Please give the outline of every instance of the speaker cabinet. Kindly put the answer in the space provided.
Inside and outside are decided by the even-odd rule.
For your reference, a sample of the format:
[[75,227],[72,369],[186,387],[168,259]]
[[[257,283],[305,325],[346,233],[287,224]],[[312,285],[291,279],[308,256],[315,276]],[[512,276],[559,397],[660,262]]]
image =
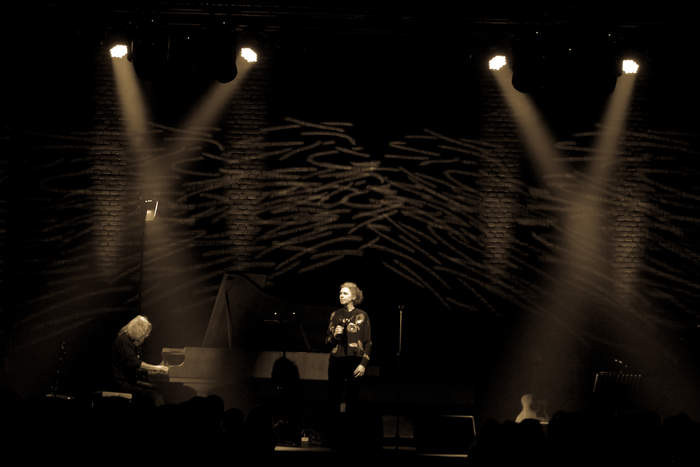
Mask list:
[[466,454],[473,443],[476,435],[475,421],[473,416],[469,415],[449,414],[421,414],[415,418],[415,440],[417,452],[440,454]]

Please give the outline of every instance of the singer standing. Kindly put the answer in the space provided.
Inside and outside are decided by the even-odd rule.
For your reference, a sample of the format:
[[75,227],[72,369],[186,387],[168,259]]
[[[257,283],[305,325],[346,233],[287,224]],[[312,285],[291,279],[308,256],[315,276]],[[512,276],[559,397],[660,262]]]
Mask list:
[[356,415],[360,384],[370,360],[372,348],[371,328],[369,317],[366,312],[358,307],[363,301],[363,293],[355,283],[347,282],[340,285],[339,301],[342,306],[331,314],[326,335],[326,342],[330,348],[328,379],[330,414],[335,418],[340,414]]

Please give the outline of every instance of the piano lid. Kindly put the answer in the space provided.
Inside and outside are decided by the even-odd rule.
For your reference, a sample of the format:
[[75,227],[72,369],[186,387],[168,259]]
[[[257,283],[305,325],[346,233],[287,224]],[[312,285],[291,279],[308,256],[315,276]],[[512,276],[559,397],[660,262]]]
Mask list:
[[291,303],[267,293],[256,283],[245,275],[225,274],[222,279],[201,347],[228,348],[241,348],[249,350],[310,351],[323,351],[327,323],[334,306],[322,306],[304,305]]
[[225,274],[222,279],[202,344],[203,347],[233,348],[235,346],[247,347],[248,341],[248,330],[267,315],[283,309],[285,305],[283,301],[265,293],[246,276]]

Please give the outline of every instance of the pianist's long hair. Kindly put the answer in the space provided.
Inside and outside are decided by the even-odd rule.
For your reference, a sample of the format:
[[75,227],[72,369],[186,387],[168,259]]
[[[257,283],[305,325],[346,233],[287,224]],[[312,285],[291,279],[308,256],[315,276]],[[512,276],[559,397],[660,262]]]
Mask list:
[[152,328],[151,322],[143,315],[138,315],[120,329],[119,334],[126,333],[133,341],[141,341],[150,335]]
[[363,299],[363,293],[359,287],[355,283],[351,282],[345,282],[340,286],[340,290],[345,287],[350,290],[353,297],[353,304],[358,305],[362,303]]

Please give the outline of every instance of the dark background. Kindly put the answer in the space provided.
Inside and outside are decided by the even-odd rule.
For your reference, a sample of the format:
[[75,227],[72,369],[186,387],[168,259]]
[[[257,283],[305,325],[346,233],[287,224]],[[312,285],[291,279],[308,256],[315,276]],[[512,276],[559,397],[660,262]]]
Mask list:
[[[376,343],[373,363],[383,376],[398,371],[398,306],[405,305],[401,378],[421,382],[465,382],[474,389],[471,403],[505,415],[518,409],[518,397],[526,388],[539,387],[560,407],[578,407],[588,395],[594,373],[609,368],[615,358],[644,373],[649,405],[662,411],[697,410],[695,397],[698,322],[697,88],[691,79],[697,66],[690,58],[692,32],[682,11],[595,10],[582,6],[542,9],[485,7],[467,10],[439,5],[396,8],[339,4],[332,8],[309,2],[286,7],[166,3],[155,3],[165,31],[199,30],[210,12],[231,15],[241,36],[255,36],[263,49],[262,61],[243,79],[221,117],[199,131],[195,145],[178,124],[210,85],[207,78],[169,73],[142,80],[155,156],[152,175],[161,181],[158,223],[144,225],[140,205],[149,187],[139,184],[139,157],[129,145],[110,62],[103,49],[109,34],[146,7],[41,4],[17,12],[3,42],[12,44],[3,78],[2,165],[2,349],[5,386],[28,398],[57,387],[73,393],[98,387],[112,335],[139,310],[153,320],[154,331],[146,346],[147,357],[157,362],[162,346],[200,345],[223,273],[255,275],[265,292],[300,307],[333,307],[341,281],[354,280],[364,289]],[[619,47],[634,50],[642,60],[612,180],[604,198],[605,237],[610,253],[597,283],[556,282],[557,265],[566,264],[566,244],[561,242],[567,210],[541,182],[508,107],[485,64],[491,52],[534,28],[542,29],[559,48],[568,41],[584,50],[600,32],[613,31]],[[573,73],[533,97],[575,181],[590,162],[577,149],[592,147],[608,94],[588,88],[589,79]],[[321,159],[339,167],[315,166],[311,148],[289,156],[264,154],[295,141],[307,146],[319,142],[347,150]],[[433,162],[394,155],[416,156],[406,146],[430,152]],[[331,234],[308,238],[301,235],[329,225]],[[362,221],[394,210],[390,217],[352,229]],[[330,126],[351,138],[322,134]],[[305,326],[314,330],[325,318],[317,316]],[[349,181],[344,177],[351,169],[359,172]]]

